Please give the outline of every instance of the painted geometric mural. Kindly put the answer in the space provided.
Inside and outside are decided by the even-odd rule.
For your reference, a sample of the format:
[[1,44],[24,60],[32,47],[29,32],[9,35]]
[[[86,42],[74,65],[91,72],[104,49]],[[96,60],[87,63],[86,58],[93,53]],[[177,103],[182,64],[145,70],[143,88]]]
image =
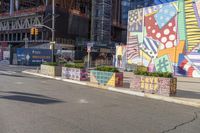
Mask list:
[[170,72],[176,75],[182,76],[193,77],[200,77],[200,0],[177,0],[179,1],[154,6],[150,7],[146,7],[142,9],[138,9],[130,11],[129,12],[127,40],[126,53],[126,63],[131,64],[141,64],[149,68],[148,70],[151,71]]

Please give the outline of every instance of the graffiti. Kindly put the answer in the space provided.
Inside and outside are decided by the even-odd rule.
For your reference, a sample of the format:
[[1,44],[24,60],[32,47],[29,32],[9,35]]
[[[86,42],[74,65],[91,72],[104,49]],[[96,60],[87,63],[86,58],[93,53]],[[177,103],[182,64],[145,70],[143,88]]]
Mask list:
[[133,10],[129,12],[129,21],[128,19],[129,24],[128,27],[129,31],[140,31],[141,32],[142,31],[142,27],[143,19],[142,20],[143,16],[143,10],[141,9],[136,9],[138,10]]
[[139,56],[139,52],[138,43],[139,45],[138,41],[138,37],[136,36],[132,36],[134,37],[129,37],[129,42],[126,48],[127,56],[128,61],[130,59],[132,59],[138,56]]
[[146,93],[156,94],[168,96],[176,94],[176,89],[177,83],[176,85],[177,79],[175,78],[168,78],[154,77],[146,76],[134,75],[132,79],[130,81],[130,88],[136,90],[134,91],[138,91]]
[[171,65],[171,61],[170,63],[168,55],[165,55],[159,58],[155,59],[155,63],[156,71],[161,72],[172,72],[173,71]]
[[[200,77],[200,0],[195,1],[191,0],[184,1],[182,0],[177,1],[150,7],[146,7],[142,9],[130,11],[129,15],[127,39],[127,46],[133,42],[133,38],[138,41],[134,43],[134,47],[139,49],[132,50],[126,49],[126,61],[122,61],[131,64],[143,65],[149,68],[147,69],[152,72],[156,71],[165,72],[170,72],[176,75],[191,77]],[[136,56],[137,52],[139,54]],[[138,47],[135,46],[138,45]]]
[[165,23],[162,23],[163,25],[161,29],[158,25],[158,21],[157,23],[154,17],[154,15],[156,15],[157,14],[153,14],[149,16],[145,16],[145,23],[147,34],[148,37],[153,39],[159,42],[160,42],[160,49],[170,48],[174,46],[176,38],[176,30],[175,21],[175,17],[173,17],[166,25],[166,20]]
[[90,73],[90,82],[96,83],[97,84],[110,86],[117,87],[122,87],[123,85],[123,73],[122,73],[106,72],[94,70],[91,70]]
[[70,68],[63,67],[62,70],[62,77],[65,78],[70,79],[84,81],[82,80],[87,80],[88,79],[88,75],[86,70],[84,69]]
[[159,87],[158,86],[158,78],[152,77],[141,77],[141,89],[143,89],[147,91],[157,91]]

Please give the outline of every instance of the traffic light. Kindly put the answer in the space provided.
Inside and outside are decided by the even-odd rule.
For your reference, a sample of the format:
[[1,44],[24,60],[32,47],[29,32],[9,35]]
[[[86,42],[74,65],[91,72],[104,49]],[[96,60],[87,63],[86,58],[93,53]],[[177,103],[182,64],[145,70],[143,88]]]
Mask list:
[[31,28],[31,35],[35,35],[35,28]]
[[35,35],[38,35],[39,32],[37,28],[35,28]]
[[39,32],[40,31],[36,28],[31,28],[31,35],[36,35],[37,36]]

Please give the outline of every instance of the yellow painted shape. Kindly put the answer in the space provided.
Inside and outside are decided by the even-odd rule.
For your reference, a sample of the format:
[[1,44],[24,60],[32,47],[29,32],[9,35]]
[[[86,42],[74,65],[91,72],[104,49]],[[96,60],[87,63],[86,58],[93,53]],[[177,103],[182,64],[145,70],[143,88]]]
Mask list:
[[179,42],[178,46],[172,48],[161,50],[158,52],[158,57],[160,57],[164,55],[169,55],[170,59],[171,62],[178,63],[178,58],[179,60],[178,56],[179,58],[179,54],[183,53],[185,42],[184,41],[180,41],[180,44]]
[[141,50],[140,51],[140,56],[142,56],[149,61],[151,61],[151,57]]
[[149,14],[144,15],[147,16],[147,17],[153,15],[157,13],[159,11],[155,11]]
[[141,78],[141,89],[144,89],[145,87],[145,80],[142,76]]
[[114,87],[115,86],[115,82],[116,78],[115,80],[115,74],[113,74],[109,81],[107,83],[108,86],[113,86]]
[[145,90],[149,90],[149,78],[146,77],[145,80]]
[[157,91],[158,89],[158,78],[154,78],[154,90]]
[[177,2],[174,2],[172,3],[173,5],[176,9],[178,12],[178,9]]
[[154,77],[150,77],[149,80],[150,85],[149,83],[149,89],[152,90],[154,89]]

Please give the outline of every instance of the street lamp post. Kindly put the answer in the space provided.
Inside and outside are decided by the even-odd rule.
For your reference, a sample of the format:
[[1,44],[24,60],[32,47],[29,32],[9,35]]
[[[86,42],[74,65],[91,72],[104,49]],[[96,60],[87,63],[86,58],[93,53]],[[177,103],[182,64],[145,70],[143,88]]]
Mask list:
[[52,0],[52,62],[55,62],[54,52],[55,50],[55,0]]

